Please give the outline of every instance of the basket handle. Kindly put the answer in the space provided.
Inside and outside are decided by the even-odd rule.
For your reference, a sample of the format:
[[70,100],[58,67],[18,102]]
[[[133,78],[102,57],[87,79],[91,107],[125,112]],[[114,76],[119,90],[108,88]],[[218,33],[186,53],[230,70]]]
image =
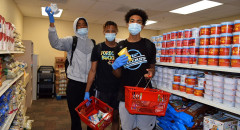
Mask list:
[[[144,88],[145,90],[148,86],[148,85],[152,78],[150,78],[147,83],[145,87]],[[138,82],[136,86],[138,86],[140,82],[144,76],[142,76]]]

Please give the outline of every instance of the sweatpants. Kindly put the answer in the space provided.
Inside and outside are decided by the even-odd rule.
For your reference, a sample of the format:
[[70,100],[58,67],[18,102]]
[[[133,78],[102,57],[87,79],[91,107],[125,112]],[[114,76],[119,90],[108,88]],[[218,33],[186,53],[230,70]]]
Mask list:
[[[81,122],[80,118],[75,110],[75,109],[84,99],[85,91],[86,87],[86,83],[84,83],[76,81],[69,79],[66,92],[67,96],[67,101],[70,114],[71,118],[71,130],[82,130],[81,123]],[[92,129],[88,127],[87,129],[90,130]]]

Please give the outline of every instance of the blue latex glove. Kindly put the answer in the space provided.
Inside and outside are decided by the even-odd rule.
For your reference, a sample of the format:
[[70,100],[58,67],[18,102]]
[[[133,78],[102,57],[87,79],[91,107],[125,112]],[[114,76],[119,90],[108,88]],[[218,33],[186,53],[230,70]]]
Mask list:
[[45,9],[45,12],[48,14],[50,23],[54,23],[55,21],[53,16],[54,14],[54,12],[52,12],[50,7],[47,6]]
[[123,66],[124,65],[126,65],[128,60],[128,58],[125,54],[123,55],[122,55],[116,59],[112,65],[113,69],[115,70]]
[[88,106],[90,105],[90,102],[91,100],[89,96],[89,92],[85,92],[84,100],[88,100],[89,101],[85,104]]

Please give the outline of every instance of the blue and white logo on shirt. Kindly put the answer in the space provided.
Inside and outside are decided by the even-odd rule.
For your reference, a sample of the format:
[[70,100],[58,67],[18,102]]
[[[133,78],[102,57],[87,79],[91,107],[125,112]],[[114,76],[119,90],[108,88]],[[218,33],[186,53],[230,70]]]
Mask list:
[[123,67],[131,70],[135,70],[139,68],[143,63],[147,63],[146,56],[141,54],[138,50],[132,49],[128,51],[129,53],[130,54],[131,54],[132,61],[128,61],[128,63]]

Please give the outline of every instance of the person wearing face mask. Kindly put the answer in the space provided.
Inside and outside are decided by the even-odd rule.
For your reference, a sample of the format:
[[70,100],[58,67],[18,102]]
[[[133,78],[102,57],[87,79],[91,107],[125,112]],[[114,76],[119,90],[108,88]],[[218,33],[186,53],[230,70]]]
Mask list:
[[[156,116],[146,115],[130,114],[125,107],[125,91],[124,86],[134,86],[138,85],[138,87],[145,87],[150,79],[150,78],[154,76],[155,72],[156,54],[156,49],[154,43],[147,39],[140,36],[140,32],[144,27],[148,18],[147,14],[143,10],[139,9],[131,9],[125,16],[125,20],[127,24],[129,32],[129,36],[125,41],[120,41],[115,51],[115,57],[117,57],[112,66],[113,68],[113,72],[116,77],[120,78],[120,87],[118,99],[120,100],[119,107],[119,112],[121,124],[123,130],[131,130],[135,128],[142,130],[152,130],[155,126],[156,120]],[[131,61],[125,60],[129,57],[123,56],[118,57],[117,54],[121,50],[127,46],[128,52],[131,56],[132,60]],[[147,85],[151,88],[152,87],[151,82]]]
[[96,97],[106,103],[114,109],[113,115],[112,130],[118,130],[119,128],[119,120],[118,107],[119,103],[117,99],[118,92],[119,86],[119,79],[118,79],[113,75],[112,70],[112,64],[115,59],[114,54],[114,49],[117,45],[116,41],[115,43],[115,38],[118,31],[118,28],[116,23],[112,21],[108,21],[104,24],[103,28],[103,32],[106,38],[105,42],[100,43],[93,48],[91,59],[92,63],[91,68],[88,75],[87,87],[86,90],[84,100],[86,99],[90,100],[89,97],[89,90],[92,85],[94,79],[95,79],[95,83],[97,87]]
[[75,109],[84,99],[84,95],[86,87],[87,80],[89,69],[90,71],[91,64],[90,60],[92,51],[94,44],[91,39],[88,38],[88,24],[86,19],[82,17],[76,19],[73,24],[73,29],[77,38],[77,43],[76,48],[73,54],[74,55],[72,55],[72,51],[73,37],[69,37],[61,38],[58,37],[56,29],[54,23],[55,22],[52,11],[49,7],[46,7],[46,10],[45,10],[49,17],[50,24],[48,36],[51,46],[56,49],[62,51],[66,51],[67,53],[67,58],[69,62],[72,56],[72,63],[68,66],[67,71],[67,76],[69,80],[68,81],[66,93],[67,95],[67,101],[70,114],[71,118],[71,130],[82,130],[81,123],[81,121]]

